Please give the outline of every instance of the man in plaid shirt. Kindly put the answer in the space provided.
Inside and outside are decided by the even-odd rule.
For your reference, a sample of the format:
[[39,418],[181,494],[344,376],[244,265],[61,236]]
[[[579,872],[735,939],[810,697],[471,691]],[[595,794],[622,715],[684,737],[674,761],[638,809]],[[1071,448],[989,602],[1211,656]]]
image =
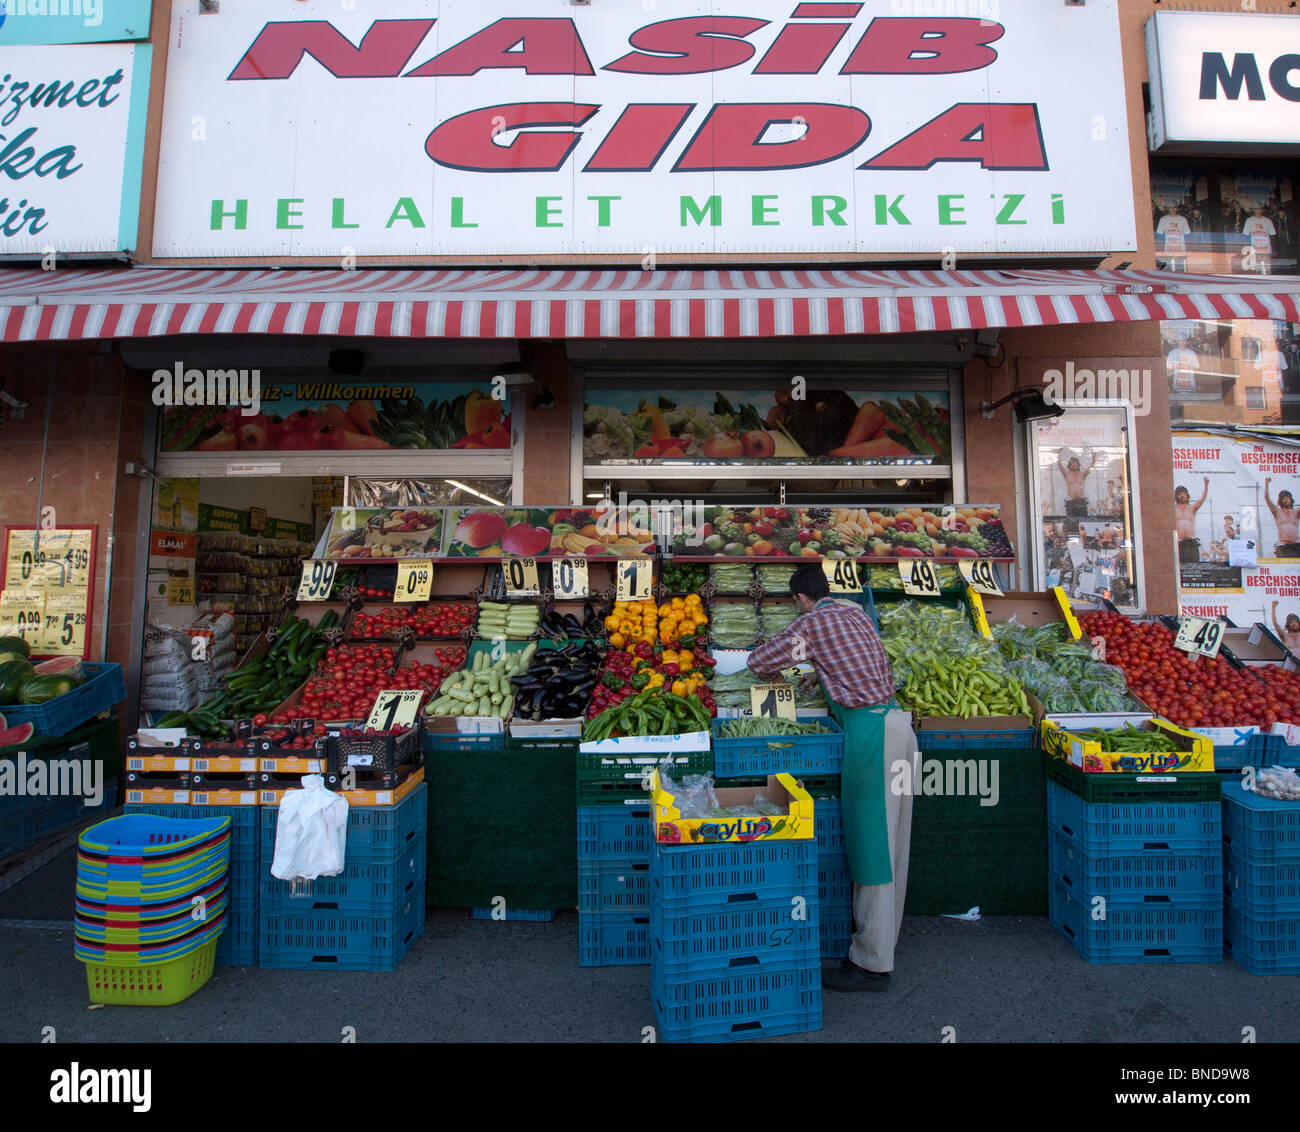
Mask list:
[[[802,614],[788,628],[750,653],[748,668],[764,679],[779,679],[783,669],[810,661],[835,716],[845,731],[845,756],[841,782],[843,823],[853,885],[854,934],[848,957],[823,972],[823,986],[833,990],[884,990],[888,986],[905,900],[911,817],[911,794],[888,790],[886,768],[901,758],[909,762],[917,746],[908,715],[892,703],[895,686],[889,663],[871,618],[855,603],[830,599],[828,582],[819,563],[808,563],[793,572],[789,589]],[[822,918],[834,917],[836,909],[821,908]],[[809,674],[800,683],[805,687],[815,678]]]

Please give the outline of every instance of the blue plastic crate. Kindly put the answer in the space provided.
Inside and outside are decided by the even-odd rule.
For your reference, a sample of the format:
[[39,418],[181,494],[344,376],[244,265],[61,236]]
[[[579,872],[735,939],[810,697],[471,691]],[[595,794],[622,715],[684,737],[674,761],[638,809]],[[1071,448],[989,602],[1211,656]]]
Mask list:
[[496,734],[474,734],[434,735],[426,731],[424,735],[423,748],[426,754],[435,754],[440,752],[501,751],[506,749],[506,736],[504,732]]
[[1058,879],[1049,882],[1049,923],[1063,934],[1086,961],[1096,964],[1177,962],[1221,963],[1223,946],[1223,897],[1171,896],[1150,897],[1145,907],[1121,907],[1114,901],[1107,901],[1104,919],[1094,920],[1092,900],[1070,892]]
[[719,974],[686,981],[652,980],[652,996],[661,1039],[668,1042],[711,1042],[732,1041],[819,1030],[822,1024],[820,965],[816,963],[754,972]]
[[1254,918],[1300,917],[1300,863],[1264,865],[1252,862],[1229,852],[1224,857],[1224,887],[1234,903]]
[[6,705],[3,713],[10,727],[31,723],[37,734],[44,737],[64,735],[99,714],[113,707],[126,698],[126,688],[122,667],[118,664],[85,662],[83,666],[87,678],[83,684],[54,699],[40,705]]
[[1228,781],[1223,784],[1222,831],[1225,851],[1251,862],[1262,864],[1300,864],[1300,804],[1263,797],[1244,790],[1238,782]]
[[851,914],[853,887],[847,855],[843,853],[837,856],[819,857],[817,869],[818,875],[818,899],[823,910],[830,910],[832,915]]
[[583,805],[577,807],[577,855],[579,861],[596,861],[613,858],[638,858],[647,860],[653,841],[653,827],[650,821],[650,805],[646,800],[633,806]]
[[218,939],[215,960],[215,965],[233,967],[252,967],[257,965],[259,930],[259,917],[256,907],[249,911],[239,911],[232,908],[227,915],[225,928]]
[[815,899],[817,894],[817,848],[814,839],[692,846],[655,845],[650,855],[651,900],[672,911],[701,909],[798,896]]
[[1089,803],[1053,782],[1049,782],[1047,808],[1048,832],[1062,834],[1085,854],[1094,856],[1122,853],[1143,853],[1162,849],[1177,852],[1211,852],[1219,847],[1222,835],[1220,803],[1141,803],[1127,804]]
[[843,828],[841,803],[837,800],[819,800],[815,803],[814,818],[814,838],[817,844],[819,859],[845,857],[847,852]]
[[495,909],[488,907],[473,908],[472,913],[472,918],[480,920],[496,920],[532,922],[551,922],[554,917],[554,909],[518,908],[508,905],[504,908],[504,915],[494,915]]
[[358,916],[329,911],[280,916],[261,915],[259,927],[259,966],[268,969],[390,970],[395,968],[411,945],[423,931],[425,913],[424,898],[421,892],[399,913],[386,916]]
[[583,861],[578,862],[578,911],[600,913],[642,913],[648,911],[650,903],[649,859],[617,858],[595,862]]
[[817,965],[820,960],[820,939],[818,909],[815,899],[798,905],[784,898],[726,909],[669,914],[659,907],[650,908],[652,978],[676,981],[697,979],[709,974],[794,965]]
[[[355,806],[349,808],[345,864],[380,861],[392,861],[414,841],[424,839],[428,824],[427,783],[422,782],[395,806]],[[279,811],[277,806],[258,807],[261,818],[261,854],[268,867],[274,856],[275,840]]]
[[854,932],[852,918],[834,917],[829,919],[824,915],[819,924],[820,955],[824,959],[840,959],[847,956]]
[[1036,742],[1036,731],[1032,728],[998,730],[916,730],[917,747],[919,751],[942,750],[974,750],[987,751],[1032,749]]
[[403,907],[415,896],[425,891],[426,841],[418,839],[396,860],[388,862],[356,862],[346,865],[342,874],[309,881],[288,882],[272,876],[267,865],[261,876],[259,887],[260,907],[268,915],[293,915],[308,911],[330,911],[363,915],[389,915]]
[[1232,900],[1225,903],[1224,949],[1227,955],[1252,974],[1261,975],[1289,974],[1300,975],[1300,916],[1264,917],[1254,915]]
[[642,913],[592,913],[579,910],[579,964],[584,967],[607,966],[649,965],[651,953],[649,911]]
[[[721,735],[721,728],[731,721],[715,719],[712,724],[715,777],[720,779],[781,773],[837,775],[841,773],[844,755],[845,734],[832,716],[816,717],[816,721],[831,729],[828,734],[739,738],[728,738]],[[800,714],[799,719],[810,722],[814,717]]]
[[1069,891],[1085,894],[1085,902],[1097,895],[1124,902],[1148,895],[1180,895],[1215,897],[1223,888],[1224,864],[1221,849],[1198,852],[1177,852],[1160,849],[1129,853],[1085,854],[1060,832],[1049,836],[1049,871],[1054,880],[1060,880]]

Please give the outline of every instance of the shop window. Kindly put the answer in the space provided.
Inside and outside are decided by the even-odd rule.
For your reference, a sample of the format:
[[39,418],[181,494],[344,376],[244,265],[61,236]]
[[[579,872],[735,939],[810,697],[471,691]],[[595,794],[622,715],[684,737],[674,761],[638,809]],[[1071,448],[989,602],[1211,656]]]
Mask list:
[[1267,399],[1263,388],[1248,388],[1244,389],[1245,408],[1253,410],[1265,410],[1267,407]]
[[1165,270],[1219,274],[1295,274],[1300,268],[1297,252],[1298,220],[1294,171],[1286,166],[1153,162],[1151,167],[1152,217],[1158,266]]

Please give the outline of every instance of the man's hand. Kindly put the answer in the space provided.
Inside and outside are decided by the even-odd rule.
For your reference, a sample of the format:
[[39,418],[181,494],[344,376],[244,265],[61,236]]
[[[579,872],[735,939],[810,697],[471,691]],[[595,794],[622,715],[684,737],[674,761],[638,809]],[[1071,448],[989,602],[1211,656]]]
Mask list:
[[798,690],[806,694],[813,692],[817,689],[819,682],[815,673],[807,673],[801,676],[798,685]]

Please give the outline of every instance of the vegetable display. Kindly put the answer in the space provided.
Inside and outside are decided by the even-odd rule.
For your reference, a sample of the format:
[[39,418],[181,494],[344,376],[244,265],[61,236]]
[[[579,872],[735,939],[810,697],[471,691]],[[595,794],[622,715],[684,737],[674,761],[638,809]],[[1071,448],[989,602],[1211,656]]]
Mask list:
[[709,580],[719,593],[745,593],[754,582],[753,568],[745,565],[718,565],[709,568]]
[[799,609],[791,600],[764,603],[761,607],[759,617],[759,629],[760,639],[765,642],[776,636],[795,621],[800,615]]
[[582,733],[583,741],[594,742],[620,736],[668,735],[708,730],[711,718],[709,710],[697,696],[685,696],[657,687],[646,687],[635,695],[587,720]]
[[1139,753],[1160,753],[1169,751],[1171,741],[1169,735],[1160,731],[1139,729],[1127,723],[1122,728],[1108,729],[1097,728],[1082,730],[1071,730],[1069,734],[1071,738],[1099,744],[1102,753],[1134,754]]
[[541,617],[539,608],[533,604],[510,604],[482,601],[479,606],[480,611],[476,636],[482,639],[526,640],[537,632]]
[[437,691],[447,673],[459,666],[465,655],[464,647],[454,646],[433,649],[435,660],[431,663],[409,661],[394,670],[397,654],[393,648],[375,645],[328,648],[315,673],[305,687],[298,704],[271,715],[271,723],[280,724],[303,718],[332,720],[363,719],[368,716],[381,690],[421,689],[427,692]]
[[514,691],[513,713],[516,718],[534,721],[580,718],[587,709],[593,690],[599,679],[602,658],[600,648],[593,642],[573,642],[558,649],[539,649],[534,655],[526,672],[509,678]]
[[711,610],[713,617],[710,633],[712,641],[716,646],[726,648],[751,648],[758,638],[758,617],[753,601],[734,601],[714,604]]
[[704,563],[690,564],[665,563],[662,568],[660,581],[670,592],[683,594],[697,591],[709,578],[709,567]]
[[757,566],[755,571],[756,579],[767,593],[788,593],[790,578],[797,566],[791,565],[783,565],[763,564]]
[[436,638],[457,637],[465,629],[474,625],[477,615],[474,605],[461,602],[432,602],[426,605],[410,604],[386,606],[373,615],[358,610],[350,624],[349,635],[352,639],[394,638],[400,629],[410,627],[418,638]]
[[469,668],[457,671],[443,681],[438,698],[426,705],[424,714],[434,716],[493,717],[504,720],[509,718],[514,707],[515,693],[510,679],[525,674],[538,648],[535,641],[518,653],[502,655],[495,663],[491,662],[487,651],[478,652]]
[[1118,713],[1140,711],[1142,707],[1128,695],[1123,671],[1113,666],[1101,664],[1093,659],[1091,645],[1064,640],[1063,626],[1057,623],[1025,627],[1013,620],[992,625],[991,631],[1010,672],[1053,713]]
[[830,728],[816,721],[797,721],[778,718],[758,717],[751,716],[730,720],[720,726],[718,734],[726,738],[749,738],[770,736],[822,734],[830,733]]
[[685,649],[672,650],[641,641],[631,650],[611,648],[607,652],[600,682],[595,686],[588,716],[597,715],[645,689],[663,688],[680,696],[698,696],[708,709],[713,710],[714,702],[708,686],[715,662],[704,651]]
[[602,636],[603,630],[603,620],[597,612],[593,604],[587,602],[584,606],[584,615],[581,620],[574,614],[561,613],[557,610],[549,610],[542,614],[539,621],[538,628],[544,635],[556,638],[577,638]]

